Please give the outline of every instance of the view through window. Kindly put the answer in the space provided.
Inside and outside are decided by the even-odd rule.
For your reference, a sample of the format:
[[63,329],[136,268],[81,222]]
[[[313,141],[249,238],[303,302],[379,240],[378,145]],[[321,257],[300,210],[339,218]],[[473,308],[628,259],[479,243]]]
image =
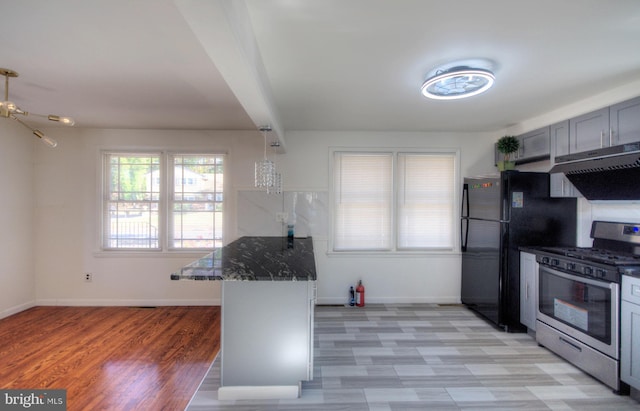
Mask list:
[[223,229],[223,210],[224,154],[166,154],[159,153],[105,153],[103,157],[105,168],[104,178],[103,225],[102,247],[107,250],[128,249],[153,250],[172,249],[210,249],[222,245]]

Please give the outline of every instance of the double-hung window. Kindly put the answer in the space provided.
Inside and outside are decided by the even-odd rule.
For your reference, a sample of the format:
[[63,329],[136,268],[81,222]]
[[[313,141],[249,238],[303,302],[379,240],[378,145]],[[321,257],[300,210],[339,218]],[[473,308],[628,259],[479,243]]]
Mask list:
[[174,249],[195,248],[210,248],[222,246],[223,207],[223,156],[181,155],[171,156],[173,177],[174,183],[170,195],[170,225],[169,246]]
[[209,249],[221,246],[223,238],[224,154],[182,154],[158,152],[145,153],[133,152],[104,152],[103,157],[102,248],[106,250],[184,250]]
[[334,152],[334,249],[338,251],[371,250],[390,250],[392,246],[392,200],[393,158],[391,153],[366,153]]
[[332,194],[333,198],[333,251],[406,251],[453,250],[454,244],[456,174],[457,152],[406,152],[391,150],[378,152],[334,151],[332,160],[333,168]]

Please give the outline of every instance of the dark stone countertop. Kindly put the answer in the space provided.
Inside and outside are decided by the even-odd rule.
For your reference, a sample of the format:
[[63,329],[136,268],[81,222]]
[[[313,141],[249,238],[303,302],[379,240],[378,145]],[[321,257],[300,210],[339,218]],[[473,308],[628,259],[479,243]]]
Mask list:
[[185,266],[171,275],[171,280],[213,280],[236,281],[316,281],[316,273],[312,237],[290,239],[286,237],[241,237],[241,238]]

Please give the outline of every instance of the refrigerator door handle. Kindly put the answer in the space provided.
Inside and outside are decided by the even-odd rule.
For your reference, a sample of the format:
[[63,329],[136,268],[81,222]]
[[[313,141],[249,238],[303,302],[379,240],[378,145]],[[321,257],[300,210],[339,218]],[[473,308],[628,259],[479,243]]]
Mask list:
[[[461,210],[461,214],[463,218],[468,218],[470,214],[469,211],[469,188],[468,184],[464,184],[463,186],[462,199]],[[466,209],[466,214],[465,212]]]
[[461,211],[462,219],[460,229],[460,243],[462,252],[467,252],[467,245],[469,230],[469,223],[468,219],[469,215],[469,188],[468,184],[463,184]]
[[507,220],[499,220],[487,218],[468,217],[463,217],[463,219],[470,220],[481,221],[485,221],[501,223],[509,223],[509,221]]
[[461,221],[460,231],[461,251],[466,253],[467,249],[467,245],[469,232],[469,220],[465,218],[464,217]]

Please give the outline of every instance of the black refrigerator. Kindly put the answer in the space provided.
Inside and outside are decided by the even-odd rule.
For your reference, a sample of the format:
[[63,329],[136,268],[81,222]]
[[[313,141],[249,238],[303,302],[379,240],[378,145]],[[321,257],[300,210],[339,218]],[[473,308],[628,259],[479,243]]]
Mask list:
[[549,193],[549,173],[506,171],[495,177],[479,178],[465,178],[462,195],[461,238],[462,266],[461,297],[462,303],[506,331],[518,332],[527,330],[520,322],[520,246],[576,246],[576,198],[550,198]]

